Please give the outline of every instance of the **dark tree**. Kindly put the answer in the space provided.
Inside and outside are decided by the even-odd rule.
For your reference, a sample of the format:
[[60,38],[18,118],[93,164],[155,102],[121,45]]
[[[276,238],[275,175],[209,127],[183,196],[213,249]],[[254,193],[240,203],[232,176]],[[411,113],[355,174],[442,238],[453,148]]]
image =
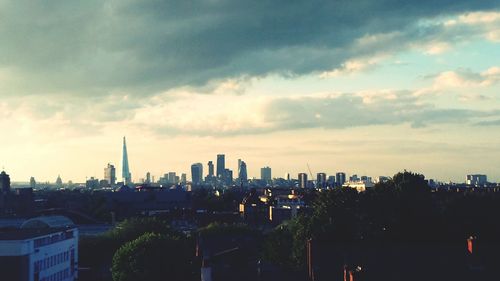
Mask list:
[[112,270],[113,281],[141,281],[145,280],[152,281],[177,281],[192,280],[195,276],[191,260],[190,250],[186,243],[177,237],[152,233],[147,233],[132,241],[128,242],[118,249],[113,257]]

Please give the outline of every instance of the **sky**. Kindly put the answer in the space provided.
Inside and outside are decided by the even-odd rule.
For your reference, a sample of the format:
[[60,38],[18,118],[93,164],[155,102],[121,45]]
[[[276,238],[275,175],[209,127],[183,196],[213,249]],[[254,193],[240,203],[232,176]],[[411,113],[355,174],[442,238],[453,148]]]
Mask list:
[[106,163],[114,163],[120,177],[122,136],[127,136],[130,169],[134,180],[142,179],[148,171],[157,177],[170,171],[190,174],[190,164],[198,162],[205,164],[221,153],[226,154],[227,167],[237,170],[237,159],[244,159],[250,177],[260,177],[260,167],[271,166],[274,178],[307,171],[331,174],[340,171],[357,175],[390,176],[405,169],[442,181],[464,182],[466,174],[477,173],[487,174],[490,181],[500,181],[500,0],[401,1],[397,0],[363,1],[334,0],[330,1],[245,1],[215,0],[163,1],[159,0],[17,1],[0,0],[0,164],[15,181],[28,181],[32,175],[38,181],[54,181],[59,174],[64,181],[82,182],[88,177],[102,178]]

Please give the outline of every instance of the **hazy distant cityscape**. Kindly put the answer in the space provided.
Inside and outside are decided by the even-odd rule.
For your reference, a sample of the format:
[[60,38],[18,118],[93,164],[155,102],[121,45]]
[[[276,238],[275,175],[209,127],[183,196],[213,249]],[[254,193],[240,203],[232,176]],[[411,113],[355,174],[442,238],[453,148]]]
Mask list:
[[[115,166],[109,163],[104,167],[102,179],[90,177],[85,183],[65,183],[59,176],[54,183],[39,183],[32,177],[27,184],[11,184],[10,177],[4,170],[0,174],[0,259],[3,263],[2,274],[11,280],[74,280],[93,281],[140,280],[149,274],[157,281],[166,273],[175,280],[330,280],[335,276],[350,276],[350,281],[366,278],[377,280],[387,274],[387,264],[395,264],[401,256],[415,260],[415,267],[392,270],[393,280],[399,280],[410,271],[421,277],[428,274],[442,278],[442,268],[453,271],[454,280],[467,280],[471,275],[498,276],[498,268],[492,265],[498,256],[497,245],[491,239],[500,229],[490,218],[491,210],[500,206],[500,184],[488,182],[486,175],[466,175],[464,183],[442,183],[408,171],[402,171],[391,177],[381,176],[374,178],[363,175],[312,173],[311,169],[294,177],[288,174],[283,177],[273,177],[272,167],[262,167],[260,178],[248,179],[246,161],[238,159],[238,169],[234,172],[226,167],[225,154],[219,154],[205,165],[193,162],[190,176],[169,172],[156,179],[148,173],[138,182],[133,181],[126,140],[124,136],[122,150],[121,177],[118,181]],[[418,266],[422,248],[434,252],[434,265],[422,271]],[[472,213],[468,213],[465,224],[455,220],[471,210],[460,205],[476,206]],[[168,259],[176,268],[165,268],[150,259],[158,261]],[[151,243],[159,247],[149,249],[147,257],[140,253]],[[333,250],[335,266],[327,266]],[[393,241],[379,249],[381,241]],[[419,246],[422,242],[429,243],[425,248]],[[404,248],[397,243],[410,243]],[[144,264],[134,269],[136,262]]]
[[[375,177],[355,174],[347,175],[344,171],[329,175],[323,172],[313,173],[308,164],[306,163],[307,170],[296,175],[286,174],[282,176],[273,176],[271,167],[267,166],[260,168],[260,177],[249,178],[245,161],[239,158],[237,162],[237,170],[234,171],[226,167],[225,154],[217,154],[215,161],[210,160],[206,164],[194,162],[191,166],[191,172],[189,176],[185,173],[178,174],[174,171],[167,172],[160,176],[155,176],[148,172],[142,177],[135,176],[139,179],[134,181],[129,166],[126,138],[123,137],[121,172],[121,177],[117,177],[116,166],[109,163],[105,166],[102,178],[88,177],[84,183],[63,182],[61,175],[53,182],[37,182],[35,178],[31,177],[28,183],[14,183],[15,186],[37,188],[92,188],[116,189],[122,186],[149,185],[169,188],[176,187],[189,191],[197,187],[223,188],[240,187],[250,188],[257,187],[284,187],[307,188],[317,188],[321,189],[342,186],[349,186],[359,191],[363,191],[374,186],[374,184],[388,180],[390,176],[379,176]],[[469,174],[464,176],[464,182],[442,182],[432,179],[428,179],[429,186],[433,188],[440,186],[450,186],[463,187],[467,186],[482,187],[497,187],[497,183],[488,181],[487,175],[481,174]]]

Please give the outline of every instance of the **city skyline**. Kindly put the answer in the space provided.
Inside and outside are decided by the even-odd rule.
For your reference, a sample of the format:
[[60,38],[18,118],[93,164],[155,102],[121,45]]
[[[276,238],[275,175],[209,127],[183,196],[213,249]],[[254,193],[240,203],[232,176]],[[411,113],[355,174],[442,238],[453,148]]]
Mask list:
[[[402,169],[390,174],[373,174],[358,170],[349,171],[344,169],[330,170],[310,170],[309,163],[305,163],[305,169],[297,169],[293,172],[287,171],[281,174],[277,174],[271,166],[266,164],[261,167],[253,167],[252,174],[248,173],[245,158],[237,157],[228,158],[235,161],[234,166],[226,160],[228,155],[224,153],[217,153],[213,158],[208,160],[203,163],[199,162],[189,164],[188,168],[184,170],[167,169],[157,173],[150,173],[151,169],[147,169],[142,175],[141,173],[135,178],[131,177],[131,182],[138,183],[142,180],[146,181],[148,177],[155,177],[159,180],[163,175],[175,173],[192,175],[193,171],[193,166],[201,167],[201,174],[198,174],[200,180],[198,183],[205,181],[205,177],[210,175],[209,162],[219,168],[223,175],[227,169],[232,172],[234,181],[238,178],[240,165],[244,165],[245,173],[248,179],[261,179],[263,174],[263,169],[269,168],[273,170],[271,178],[286,178],[287,174],[293,179],[300,181],[300,175],[304,174],[307,181],[315,180],[320,173],[327,177],[331,176],[336,177],[340,173],[348,176],[352,175],[376,177],[381,176],[391,176],[396,173],[407,169]],[[87,175],[83,180],[64,179],[63,182],[84,183],[87,179],[91,178],[108,180],[108,176],[115,173],[115,166],[109,161],[104,168],[104,173],[93,175]],[[122,180],[125,180],[124,175],[126,174],[130,175],[126,138],[124,135],[122,143],[121,166],[118,167],[122,169]],[[466,182],[469,174],[486,174],[488,177],[488,181],[493,182],[497,181],[494,176],[480,171],[464,173],[461,179],[453,180],[444,180],[438,177],[432,177],[426,176],[426,178],[444,182],[452,181],[457,183]],[[49,179],[44,179],[40,180],[34,177],[39,182],[57,182],[57,180],[61,180],[61,176],[58,172],[56,181]],[[14,177],[13,182],[25,183],[30,181],[18,180]],[[108,170],[113,168],[113,173]],[[312,178],[308,179],[312,172]],[[412,171],[421,173],[427,175],[419,171]]]
[[343,171],[347,173],[390,176],[405,169],[444,181],[463,181],[466,174],[485,173],[492,181],[500,181],[500,95],[500,11],[497,0],[475,1],[458,0],[441,3],[393,1],[339,3],[335,1],[292,3],[282,1],[243,3],[224,1],[164,3],[126,1],[20,3],[0,0],[1,21],[0,72],[0,128],[5,134],[0,146],[0,163],[16,181],[29,181],[31,175],[40,181],[54,181],[60,173],[63,180],[81,181],[91,175],[102,179],[102,168],[110,162],[121,172],[121,156],[116,143],[125,134],[129,139],[129,159],[134,180],[144,177],[148,171],[157,176],[171,170],[188,174],[192,163],[215,161],[214,154],[225,153],[228,167],[237,175],[237,159],[243,159],[248,167],[248,178],[258,177],[261,167],[270,166],[275,176],[305,172],[309,163],[314,173]]

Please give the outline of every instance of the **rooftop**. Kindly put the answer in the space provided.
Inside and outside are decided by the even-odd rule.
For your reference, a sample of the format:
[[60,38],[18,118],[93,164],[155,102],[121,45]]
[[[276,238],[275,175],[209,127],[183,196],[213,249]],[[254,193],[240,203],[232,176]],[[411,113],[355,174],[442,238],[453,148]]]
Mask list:
[[54,233],[65,231],[70,228],[54,228],[34,229],[30,229],[8,228],[0,228],[0,241],[5,240],[13,240],[11,241],[19,240],[23,240],[30,239]]

